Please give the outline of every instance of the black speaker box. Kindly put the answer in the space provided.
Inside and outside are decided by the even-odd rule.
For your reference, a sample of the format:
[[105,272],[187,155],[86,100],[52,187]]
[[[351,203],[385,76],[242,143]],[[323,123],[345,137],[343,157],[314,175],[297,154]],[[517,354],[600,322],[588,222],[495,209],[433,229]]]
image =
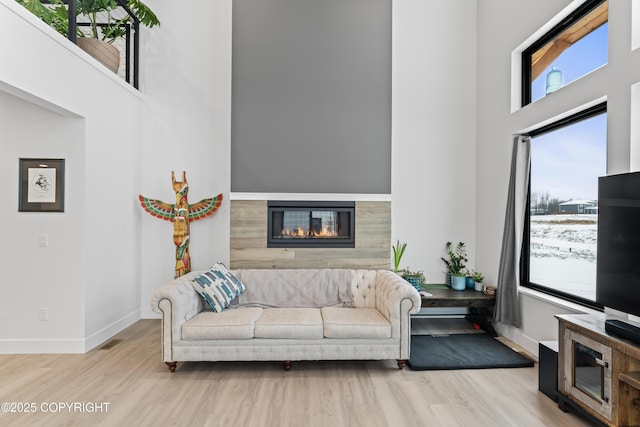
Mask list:
[[538,380],[539,384],[539,390],[556,402],[558,401],[557,393],[558,373],[558,341],[541,341],[539,344],[539,376]]

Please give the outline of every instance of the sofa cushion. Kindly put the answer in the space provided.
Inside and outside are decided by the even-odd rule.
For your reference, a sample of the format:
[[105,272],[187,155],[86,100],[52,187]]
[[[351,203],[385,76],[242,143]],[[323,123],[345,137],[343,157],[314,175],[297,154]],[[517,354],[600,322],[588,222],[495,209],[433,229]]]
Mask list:
[[256,306],[266,308],[319,308],[327,306],[352,306],[352,285],[354,270],[342,269],[240,269],[235,271],[238,278],[247,285],[247,291],[238,298],[239,306]]
[[236,297],[246,291],[245,285],[230,272],[226,268],[223,264],[217,263],[209,270],[197,276],[192,279],[192,284],[194,288],[204,299],[212,309],[213,311],[218,313],[225,309]]
[[324,323],[324,336],[328,338],[352,338],[375,339],[385,339],[391,337],[391,324],[377,309],[367,308],[353,308],[323,307],[321,311]]
[[231,309],[218,313],[210,311],[202,312],[198,314],[183,324],[182,329],[182,339],[187,340],[235,339],[250,339],[254,337],[254,329],[255,323],[262,313],[262,309],[255,307],[245,308]]
[[262,338],[301,339],[323,339],[323,324],[320,309],[316,308],[269,308],[264,310],[255,325],[255,338]]

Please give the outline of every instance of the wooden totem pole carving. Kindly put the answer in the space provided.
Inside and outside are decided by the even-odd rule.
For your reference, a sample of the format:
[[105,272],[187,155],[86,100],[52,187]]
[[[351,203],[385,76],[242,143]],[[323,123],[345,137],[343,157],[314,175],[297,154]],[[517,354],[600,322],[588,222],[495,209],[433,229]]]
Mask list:
[[175,204],[170,204],[156,199],[152,199],[139,195],[139,200],[142,208],[153,216],[161,219],[173,222],[174,229],[173,234],[173,238],[176,250],[175,278],[182,276],[190,271],[189,237],[190,239],[189,223],[209,216],[216,212],[222,203],[222,194],[212,198],[204,199],[194,204],[188,204],[188,185],[185,171],[182,172],[182,181],[176,181],[174,171],[172,171],[172,185],[176,197]]

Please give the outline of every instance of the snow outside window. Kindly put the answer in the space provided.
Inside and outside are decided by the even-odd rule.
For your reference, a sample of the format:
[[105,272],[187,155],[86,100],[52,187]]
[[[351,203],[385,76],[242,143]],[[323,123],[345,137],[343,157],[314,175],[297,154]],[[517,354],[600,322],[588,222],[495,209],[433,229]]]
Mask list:
[[598,177],[606,175],[607,124],[606,105],[599,107],[586,118],[582,115],[574,121],[569,120],[542,133],[532,135],[531,146],[531,169],[528,235],[525,239],[524,257],[528,258],[524,264],[525,268],[523,284],[589,304],[595,302],[597,244]]

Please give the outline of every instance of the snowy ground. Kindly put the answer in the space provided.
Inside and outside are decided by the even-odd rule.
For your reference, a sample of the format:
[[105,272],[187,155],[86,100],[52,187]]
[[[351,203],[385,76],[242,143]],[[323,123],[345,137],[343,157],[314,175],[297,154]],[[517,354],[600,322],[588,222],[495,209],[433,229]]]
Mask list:
[[584,214],[580,215],[549,215],[531,216],[531,243],[530,280],[535,283],[580,296],[588,299],[595,300],[595,294],[597,239],[597,215]]

